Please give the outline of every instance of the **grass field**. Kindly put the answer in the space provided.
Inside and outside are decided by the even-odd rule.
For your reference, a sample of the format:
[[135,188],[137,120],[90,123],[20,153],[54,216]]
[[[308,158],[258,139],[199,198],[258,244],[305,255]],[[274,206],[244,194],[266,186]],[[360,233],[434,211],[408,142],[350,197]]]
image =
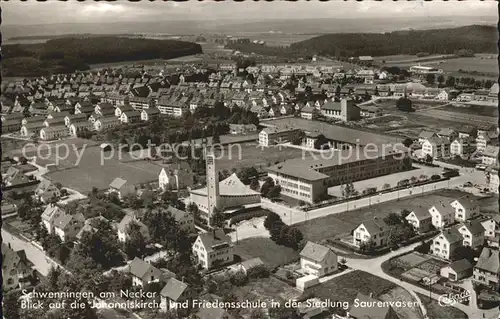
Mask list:
[[378,298],[387,293],[391,290],[397,287],[394,283],[362,271],[356,270],[334,278],[318,286],[312,287],[305,292],[307,293],[311,293],[316,297],[322,299],[329,299],[333,301],[349,302],[349,304],[352,304],[358,292],[367,295],[372,294],[372,298]]
[[473,319],[468,317],[465,313],[460,310],[453,307],[444,307],[440,305],[437,301],[421,294],[417,294],[427,310],[428,316],[429,318],[450,319]]
[[250,238],[239,241],[235,246],[235,254],[240,256],[243,259],[260,258],[268,266],[272,268],[288,264],[298,260],[299,258],[299,253],[293,249],[275,244],[270,238]]
[[422,195],[418,195],[402,199],[399,201],[391,201],[359,209],[344,212],[339,214],[331,215],[320,218],[310,220],[296,225],[302,232],[305,238],[311,241],[320,241],[346,235],[363,221],[375,217],[382,218],[386,217],[389,213],[399,213],[404,209],[411,210],[420,207],[429,207],[433,203],[438,203],[442,201],[446,203],[467,194],[459,191],[451,190],[441,190],[436,192]]
[[230,171],[233,168],[249,167],[264,168],[284,160],[301,157],[302,155],[302,150],[295,148],[291,148],[283,147],[279,148],[275,147],[269,147],[263,148],[259,147],[257,143],[253,142],[249,143],[243,143],[231,146],[230,149],[224,147],[224,156],[217,160],[217,166],[220,171],[226,169]]

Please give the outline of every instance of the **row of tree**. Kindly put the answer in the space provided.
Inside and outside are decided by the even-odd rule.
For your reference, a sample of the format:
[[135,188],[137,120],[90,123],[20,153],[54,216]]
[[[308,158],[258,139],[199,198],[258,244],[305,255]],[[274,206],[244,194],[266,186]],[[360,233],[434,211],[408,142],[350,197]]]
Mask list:
[[289,226],[284,223],[279,215],[271,211],[266,218],[264,222],[264,227],[270,232],[271,238],[275,243],[298,250],[302,246],[303,242],[303,235],[300,230],[294,227]]

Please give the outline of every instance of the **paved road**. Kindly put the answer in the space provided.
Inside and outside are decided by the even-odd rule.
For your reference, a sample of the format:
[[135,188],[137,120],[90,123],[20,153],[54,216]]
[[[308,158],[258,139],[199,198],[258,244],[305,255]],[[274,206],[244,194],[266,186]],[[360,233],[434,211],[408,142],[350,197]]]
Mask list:
[[44,252],[30,243],[15,236],[11,234],[2,228],[1,233],[3,241],[4,242],[11,245],[14,250],[25,250],[28,259],[33,263],[35,268],[38,272],[44,276],[47,276],[51,268],[58,265],[55,261],[46,256]]
[[[367,272],[392,282],[402,287],[408,291],[419,301],[419,297],[415,294],[418,293],[429,297],[429,291],[423,288],[400,280],[384,273],[381,267],[383,262],[391,258],[400,254],[412,251],[412,250],[421,243],[415,243],[413,244],[399,249],[382,256],[372,259],[363,259],[345,258],[349,267]],[[470,319],[476,319],[483,318],[483,313],[486,318],[491,319],[499,317],[500,313],[497,308],[483,311],[479,309],[475,306],[475,301],[468,306],[458,303],[453,306],[467,314]],[[440,295],[435,294],[431,294],[431,299],[439,300]]]

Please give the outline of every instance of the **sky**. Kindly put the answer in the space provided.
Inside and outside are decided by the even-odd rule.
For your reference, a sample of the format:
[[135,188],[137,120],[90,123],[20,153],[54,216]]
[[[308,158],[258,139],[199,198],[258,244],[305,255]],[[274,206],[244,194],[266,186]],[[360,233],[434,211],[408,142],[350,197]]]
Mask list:
[[191,1],[185,2],[159,1],[151,2],[147,1],[135,2],[122,1],[110,2],[92,2],[88,1],[80,2],[62,2],[55,0],[49,0],[45,2],[20,2],[16,1],[2,2],[2,25],[31,25],[74,22],[79,23],[97,23],[135,21],[192,20],[253,20],[331,18],[376,18],[409,17],[413,18],[435,16],[468,16],[472,17],[485,16],[497,17],[498,12],[496,0],[480,1],[476,0],[452,1],[439,1],[425,2],[420,0],[410,1],[371,1],[367,0],[363,2],[334,0],[327,2],[304,1],[292,2],[282,1],[266,2],[262,1],[256,2],[252,1],[238,2]]

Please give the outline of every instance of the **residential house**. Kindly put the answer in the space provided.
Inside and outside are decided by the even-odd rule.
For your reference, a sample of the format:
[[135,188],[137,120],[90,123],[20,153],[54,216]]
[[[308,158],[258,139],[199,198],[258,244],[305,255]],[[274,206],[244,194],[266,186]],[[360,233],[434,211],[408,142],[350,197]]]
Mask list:
[[140,121],[141,117],[141,112],[137,111],[126,111],[122,113],[120,117],[120,121],[123,123],[132,123]]
[[445,266],[440,269],[440,273],[441,277],[447,278],[451,281],[458,281],[472,276],[473,271],[473,267],[471,263],[466,259],[462,259],[451,263]]
[[460,199],[452,201],[450,204],[455,211],[454,217],[455,221],[459,221],[463,222],[479,214],[479,205],[477,201],[471,198],[465,197]]
[[40,129],[40,139],[45,140],[51,140],[65,138],[69,136],[69,129],[64,125],[55,125],[57,126],[44,127]]
[[446,158],[450,158],[450,142],[447,138],[436,137],[425,140],[422,145],[422,154],[424,157],[428,155],[435,159]]
[[497,194],[499,193],[500,181],[498,169],[497,167],[487,167],[485,171],[486,182],[488,185],[490,191]]
[[179,304],[190,298],[190,293],[189,286],[185,283],[181,281],[171,277],[163,288],[160,293],[160,307],[163,311],[167,311],[171,309],[176,309]]
[[453,156],[459,156],[465,158],[466,158],[471,154],[473,153],[474,149],[472,145],[472,139],[470,138],[455,138],[450,145],[450,155]]
[[123,243],[126,242],[129,237],[128,232],[129,232],[129,228],[131,224],[137,224],[141,233],[146,239],[149,238],[149,232],[147,226],[146,226],[134,216],[129,214],[128,214],[126,215],[125,215],[117,226],[117,230],[118,240]]
[[491,166],[495,166],[498,167],[499,163],[498,157],[499,153],[499,146],[488,145],[482,153],[481,157],[481,161],[483,165]]
[[91,131],[94,129],[94,125],[90,122],[86,121],[81,121],[79,122],[75,122],[70,125],[69,128],[70,135],[74,137],[78,137],[82,132]]
[[232,268],[236,271],[240,271],[247,275],[249,270],[254,268],[257,267],[265,267],[265,265],[263,261],[259,258],[254,258],[243,261]]
[[60,217],[60,216],[64,216],[65,214],[64,210],[58,206],[54,204],[48,204],[41,216],[41,220],[43,225],[46,229],[49,234],[52,234],[54,229],[54,221]]
[[128,265],[128,270],[131,275],[132,279],[132,285],[136,287],[144,287],[148,284],[155,282],[160,282],[162,274],[161,270],[158,269],[149,263],[137,257]]
[[134,108],[129,104],[125,104],[123,105],[117,106],[114,110],[114,115],[119,118],[121,117],[124,112],[127,112],[134,111]]
[[225,234],[221,229],[214,230],[199,234],[192,247],[193,253],[197,258],[199,262],[204,269],[210,269],[215,268],[221,265],[233,262],[234,254],[234,247],[230,237]]
[[193,185],[193,181],[194,175],[190,167],[184,163],[180,163],[176,165],[174,163],[168,167],[163,167],[160,172],[158,176],[158,182],[159,188],[163,191],[168,190],[166,189],[177,190],[184,189],[188,187]]
[[485,230],[484,235],[486,238],[490,238],[495,237],[500,234],[500,215],[495,215],[493,216],[485,219],[480,222]]
[[473,273],[473,281],[479,284],[486,286],[497,292],[500,287],[499,283],[500,281],[500,254],[498,249],[493,248],[485,247],[482,251],[474,268]]
[[470,125],[462,125],[458,130],[459,138],[477,137],[477,127]]
[[180,210],[172,206],[168,206],[166,210],[169,213],[174,217],[177,223],[181,229],[188,233],[192,233],[195,232],[196,228],[195,227],[194,218],[193,214],[187,212],[182,210]]
[[414,227],[414,229],[421,233],[424,233],[432,229],[432,217],[428,210],[421,207],[420,207],[411,211],[411,213],[407,215],[405,219]]
[[433,206],[429,209],[429,212],[432,217],[432,225],[437,229],[441,229],[450,225],[454,222],[455,210],[452,206],[446,205],[442,202],[438,204]]
[[53,220],[53,225],[54,233],[60,238],[62,242],[67,242],[76,239],[76,236],[83,227],[85,222],[85,219],[82,213],[72,214],[74,215],[68,214],[63,211],[63,213]]
[[457,248],[462,246],[463,238],[459,231],[454,227],[441,231],[440,234],[433,238],[430,249],[430,253],[435,256],[447,260],[451,260],[454,258],[455,252]]
[[31,285],[31,280],[34,273],[32,269],[33,265],[28,259],[24,250],[14,250],[9,242],[8,244],[2,242],[1,246],[2,254],[2,287],[4,292],[15,289],[25,289]]
[[117,195],[120,200],[124,198],[127,195],[132,194],[136,194],[136,187],[126,180],[119,177],[116,177],[110,184],[108,189],[108,193],[113,193],[117,194]]
[[338,264],[337,255],[329,248],[313,242],[308,241],[307,243],[300,253],[301,261],[301,270],[304,274],[313,275],[318,277],[322,277],[331,273],[338,269]]
[[44,203],[49,203],[52,198],[58,198],[62,195],[61,194],[60,190],[50,181],[46,179],[42,179],[38,185],[35,191],[35,196]]
[[463,237],[463,241],[462,245],[467,246],[473,248],[473,249],[483,245],[485,240],[484,235],[485,230],[480,221],[476,220],[468,220],[458,226],[458,230]]
[[310,106],[305,106],[307,107],[302,108],[300,112],[302,118],[306,119],[311,120],[315,119],[317,115],[317,111],[314,107]]
[[22,126],[21,124],[21,120],[6,120],[1,123],[2,129],[2,134],[5,134],[15,132],[19,132]]
[[121,123],[119,119],[113,116],[108,116],[110,117],[101,117],[95,120],[94,125],[94,130],[99,131],[115,127],[117,126]]
[[447,138],[451,141],[452,141],[458,138],[458,132],[450,128],[443,128],[437,133],[438,137],[442,137]]
[[422,144],[427,140],[434,138],[437,138],[438,136],[435,132],[425,131],[425,130],[421,132],[418,137],[419,143]]
[[88,118],[86,114],[85,113],[82,113],[78,114],[73,114],[65,117],[64,120],[65,125],[68,127],[73,123],[82,122],[88,122]]
[[159,117],[160,113],[160,111],[155,107],[150,107],[152,108],[143,109],[141,112],[141,120],[144,121],[150,121],[154,119],[155,118]]
[[229,128],[230,134],[239,135],[241,135],[250,133],[254,133],[257,131],[257,127],[253,124],[229,124]]
[[390,228],[382,219],[374,218],[363,222],[354,229],[353,234],[353,246],[359,247],[364,244],[372,243],[377,247],[383,246],[387,244],[390,233]]

